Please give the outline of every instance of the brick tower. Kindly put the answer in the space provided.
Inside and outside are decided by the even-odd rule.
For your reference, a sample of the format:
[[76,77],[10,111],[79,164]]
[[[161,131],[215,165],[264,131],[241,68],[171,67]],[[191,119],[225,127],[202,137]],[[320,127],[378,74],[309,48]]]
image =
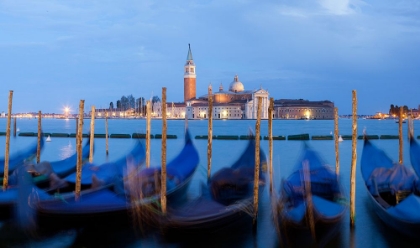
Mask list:
[[189,100],[197,98],[196,97],[196,77],[195,66],[192,55],[190,45],[189,43],[189,48],[186,63],[184,67],[184,103]]

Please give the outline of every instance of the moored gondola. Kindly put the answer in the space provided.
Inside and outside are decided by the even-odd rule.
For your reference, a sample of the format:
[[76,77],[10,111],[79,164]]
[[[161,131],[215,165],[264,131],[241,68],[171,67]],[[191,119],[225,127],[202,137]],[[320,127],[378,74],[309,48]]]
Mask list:
[[[135,201],[133,199],[137,194],[141,183],[150,181],[148,177],[155,178],[156,173],[153,172],[159,168],[154,168],[138,170],[137,166],[143,163],[145,158],[145,153],[143,145],[139,141],[131,153],[115,162],[102,165],[95,168],[87,166],[88,172],[82,171],[82,184],[91,185],[91,188],[85,188],[81,193],[78,200],[73,193],[64,194],[57,196],[53,199],[36,202],[33,206],[37,210],[38,216],[38,222],[41,227],[48,227],[52,225],[64,228],[71,227],[78,227],[107,224],[117,225],[119,223],[127,223],[131,221]],[[174,160],[168,164],[167,168],[168,172],[168,176],[176,177],[178,181],[174,182],[173,187],[168,187],[168,194],[172,195],[176,195],[184,193],[198,164],[198,154],[188,134],[185,144],[182,150]],[[157,195],[153,193],[141,200],[143,204],[155,202]],[[74,178],[70,176],[65,179],[71,182]],[[147,174],[147,180],[144,178]]]
[[287,247],[296,247],[325,246],[338,232],[347,208],[343,202],[345,195],[339,181],[338,175],[322,161],[318,153],[305,144],[302,154],[294,168],[294,172],[286,179],[282,181],[279,200],[274,193],[272,202],[274,221],[279,235],[280,241]]
[[[202,193],[199,197],[178,206],[168,209],[168,213],[160,218],[159,222],[160,226],[167,238],[172,239],[179,239],[189,235],[204,236],[211,234],[220,234],[234,230],[248,227],[250,230],[252,226],[253,208],[253,189],[255,165],[255,140],[249,139],[247,147],[235,163],[228,167],[222,168],[211,177],[207,185],[202,185]],[[260,173],[259,182],[261,187],[265,184],[265,178],[263,173]],[[266,163],[265,155],[261,149],[260,156],[260,164]],[[263,187],[259,188],[261,193]]]
[[420,210],[419,184],[418,179],[414,172],[402,164],[395,163],[381,150],[372,144],[369,140],[365,139],[361,161],[361,168],[362,174],[368,193],[370,201],[374,211],[385,224],[399,232],[417,239],[420,232]]

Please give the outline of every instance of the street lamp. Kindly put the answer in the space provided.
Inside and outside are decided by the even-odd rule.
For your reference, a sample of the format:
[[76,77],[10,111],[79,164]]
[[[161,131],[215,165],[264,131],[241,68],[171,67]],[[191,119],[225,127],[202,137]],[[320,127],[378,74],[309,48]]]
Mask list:
[[69,107],[65,107],[64,110],[65,117],[67,120],[69,115],[70,109]]

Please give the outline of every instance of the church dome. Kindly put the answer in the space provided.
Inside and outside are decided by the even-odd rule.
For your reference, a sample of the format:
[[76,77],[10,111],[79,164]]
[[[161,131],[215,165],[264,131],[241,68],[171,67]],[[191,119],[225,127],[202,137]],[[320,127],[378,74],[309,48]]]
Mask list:
[[236,75],[235,75],[234,80],[230,85],[229,87],[229,91],[234,92],[240,92],[244,91],[244,87],[242,83],[238,80],[238,76]]

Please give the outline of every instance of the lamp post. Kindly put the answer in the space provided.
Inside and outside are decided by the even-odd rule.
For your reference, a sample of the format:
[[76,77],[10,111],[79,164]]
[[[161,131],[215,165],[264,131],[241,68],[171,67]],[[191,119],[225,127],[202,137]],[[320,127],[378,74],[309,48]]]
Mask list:
[[64,116],[67,120],[69,116],[70,108],[69,107],[65,107],[64,110]]

